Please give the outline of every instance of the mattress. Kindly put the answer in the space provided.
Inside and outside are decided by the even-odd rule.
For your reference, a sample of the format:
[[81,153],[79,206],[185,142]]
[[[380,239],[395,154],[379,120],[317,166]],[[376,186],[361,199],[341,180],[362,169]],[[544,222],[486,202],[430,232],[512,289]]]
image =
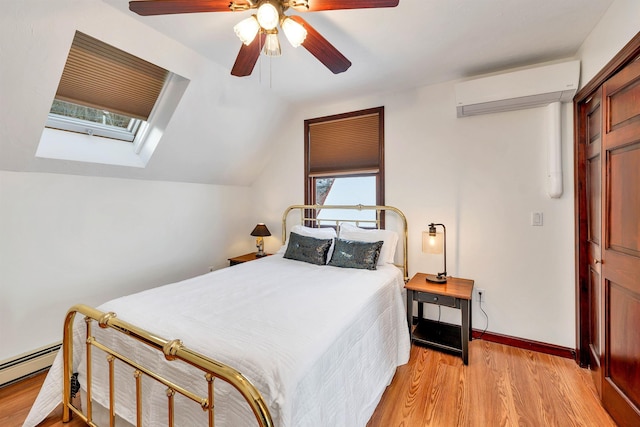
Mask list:
[[[239,370],[257,387],[266,402],[276,426],[286,427],[325,426],[365,426],[374,411],[385,388],[393,377],[396,367],[408,362],[410,345],[404,302],[402,272],[394,265],[381,265],[374,271],[314,265],[273,255],[262,259],[219,270],[205,275],[109,301],[97,309],[116,312],[119,318],[167,339],[181,339],[185,346]],[[131,354],[175,380],[206,393],[201,371],[166,361],[162,355],[111,331],[95,327],[94,332],[98,339],[126,354]],[[254,426],[256,422],[248,406],[237,391],[220,381],[216,381],[216,426]],[[24,426],[34,426],[61,401],[61,358],[58,356]],[[116,409],[120,417],[135,424],[134,384],[131,368],[116,363]],[[146,425],[166,425],[167,404],[163,386],[147,378],[143,384]],[[177,426],[205,425],[205,412],[197,405],[177,396],[175,420]],[[108,406],[106,363],[99,351],[93,350],[94,398],[99,405]],[[78,325],[75,352],[82,351],[83,325]],[[80,367],[80,383],[84,382],[82,354],[76,354],[73,362]]]

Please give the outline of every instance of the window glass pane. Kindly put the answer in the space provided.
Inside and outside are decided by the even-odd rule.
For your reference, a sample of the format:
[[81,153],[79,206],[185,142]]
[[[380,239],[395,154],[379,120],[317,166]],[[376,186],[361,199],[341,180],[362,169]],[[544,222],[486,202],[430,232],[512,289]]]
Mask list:
[[51,113],[82,120],[121,128],[128,129],[133,118],[124,115],[112,113],[108,111],[93,108],[79,105],[59,100],[54,100],[50,112]]
[[79,105],[64,101],[58,100],[54,100],[45,126],[50,128],[104,137],[129,142],[133,142],[140,127],[142,120],[100,109]]
[[[362,177],[317,178],[315,181],[316,200],[317,204],[326,205],[376,205],[376,176],[365,176]],[[318,213],[317,218],[325,220],[324,225],[336,225],[329,220],[336,218],[358,220],[375,220],[375,211],[332,210],[323,210]],[[367,224],[359,224],[363,227]]]

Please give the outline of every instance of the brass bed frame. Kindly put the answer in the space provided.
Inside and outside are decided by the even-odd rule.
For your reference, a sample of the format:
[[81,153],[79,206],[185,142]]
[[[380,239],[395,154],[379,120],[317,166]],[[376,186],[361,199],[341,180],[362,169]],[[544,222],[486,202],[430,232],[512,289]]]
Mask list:
[[[119,319],[114,312],[106,313],[85,305],[74,305],[67,313],[64,325],[63,342],[63,423],[70,421],[72,412],[90,426],[98,426],[93,421],[92,394],[92,346],[107,353],[109,380],[109,425],[114,426],[116,417],[115,406],[114,365],[116,359],[134,368],[137,425],[142,426],[142,378],[144,374],[167,387],[166,391],[168,410],[168,426],[174,427],[174,395],[178,393],[199,404],[203,411],[207,412],[209,426],[214,427],[214,379],[219,379],[231,385],[239,391],[250,407],[260,427],[273,427],[273,422],[267,406],[260,393],[248,379],[234,368],[214,360],[185,347],[179,339],[167,340]],[[208,392],[206,397],[201,396],[178,385],[98,341],[92,333],[92,325],[95,321],[100,328],[110,328],[128,336],[164,354],[165,358],[170,361],[181,361],[201,370],[204,374]],[[408,281],[407,256],[407,219],[400,210],[392,206],[336,205],[293,205],[286,209],[282,218],[282,243],[286,243],[287,227],[287,217],[293,210],[300,210],[300,224],[311,224],[316,227],[331,226],[338,228],[341,222],[348,222],[380,229],[384,223],[384,212],[389,211],[395,213],[401,221],[403,229],[402,240],[403,244],[402,263],[395,265],[404,271],[404,281]],[[85,344],[86,348],[86,401],[84,406],[86,413],[72,401],[73,337],[74,320],[77,313],[85,316],[86,330]],[[317,214],[322,210],[336,210],[375,210],[375,220],[334,219],[318,219]]]

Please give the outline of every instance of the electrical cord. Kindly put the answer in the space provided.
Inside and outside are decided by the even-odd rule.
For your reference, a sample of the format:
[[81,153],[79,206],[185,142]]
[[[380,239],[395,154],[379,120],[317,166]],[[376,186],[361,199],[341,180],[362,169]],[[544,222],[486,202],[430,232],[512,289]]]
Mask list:
[[488,315],[482,306],[482,303],[483,301],[481,296],[479,303],[479,307],[480,309],[483,313],[486,318],[486,325],[484,329],[481,333],[476,339],[481,339],[483,335],[484,335],[488,328],[489,323],[489,319]]

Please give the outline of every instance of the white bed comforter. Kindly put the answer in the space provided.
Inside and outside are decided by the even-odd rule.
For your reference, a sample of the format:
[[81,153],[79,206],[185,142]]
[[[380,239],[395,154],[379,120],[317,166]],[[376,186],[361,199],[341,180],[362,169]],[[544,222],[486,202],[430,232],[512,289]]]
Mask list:
[[[403,296],[403,283],[401,271],[392,265],[379,266],[377,271],[359,270],[316,265],[284,259],[279,254],[110,301],[97,308],[103,311],[115,311],[119,318],[168,339],[179,338],[190,348],[239,370],[257,387],[266,401],[276,426],[282,427],[327,426],[365,426],[399,365],[408,362],[410,346]],[[206,395],[202,372],[175,362],[167,362],[162,355],[109,331],[104,331],[95,326],[94,334],[107,344],[119,347],[123,353],[142,357],[152,368],[161,369],[167,376],[191,387],[194,383]],[[257,425],[250,409],[236,390],[221,381],[216,381],[216,426]],[[24,425],[35,426],[61,402],[61,359],[59,354]],[[131,368],[116,364],[117,413],[127,421],[135,423],[135,399],[131,398],[134,387]],[[166,401],[164,387],[145,379],[143,390],[145,404],[152,409],[145,409],[146,425],[166,425]],[[183,403],[181,396],[176,398],[176,426],[205,425],[205,414],[196,403]],[[100,351],[94,349],[94,400],[107,407],[106,393],[97,391],[106,388],[106,364]],[[84,348],[80,343],[84,333],[81,325],[77,329],[76,355]],[[83,384],[84,363],[80,363],[80,379]],[[78,363],[81,356],[77,355],[73,363]]]

